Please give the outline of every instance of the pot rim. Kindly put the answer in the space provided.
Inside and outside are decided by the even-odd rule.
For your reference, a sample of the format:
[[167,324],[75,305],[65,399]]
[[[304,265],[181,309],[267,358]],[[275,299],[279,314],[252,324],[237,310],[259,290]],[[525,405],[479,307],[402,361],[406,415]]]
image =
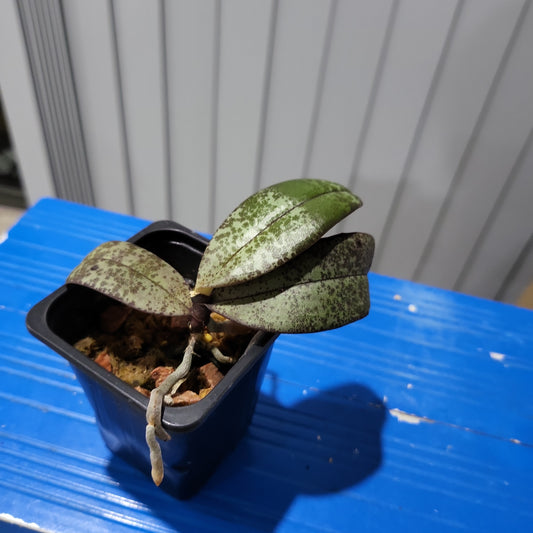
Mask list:
[[[26,326],[30,333],[68,361],[72,365],[99,384],[116,392],[127,400],[134,409],[146,411],[148,404],[148,398],[77,350],[73,346],[52,330],[48,323],[48,315],[53,304],[61,298],[68,298],[69,284],[64,284],[32,307],[26,317]],[[219,384],[204,398],[192,405],[175,407],[165,407],[163,414],[163,424],[166,429],[173,431],[188,431],[201,424],[210,414],[216,406],[270,349],[279,334],[266,332],[259,330],[253,337],[241,357],[228,371]],[[208,242],[206,238],[173,221],[162,220],[152,223],[131,237],[128,241],[136,243],[142,238],[159,231],[169,231],[186,235],[189,242],[192,240],[196,250],[202,252]]]

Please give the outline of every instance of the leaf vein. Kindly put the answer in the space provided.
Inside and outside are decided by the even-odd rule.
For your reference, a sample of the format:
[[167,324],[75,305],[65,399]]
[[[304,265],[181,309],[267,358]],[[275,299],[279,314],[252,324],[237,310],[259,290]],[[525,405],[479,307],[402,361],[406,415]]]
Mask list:
[[[265,232],[273,225],[282,218],[286,216],[297,208],[311,201],[326,195],[339,193],[340,191],[334,190],[336,191],[326,191],[315,196],[311,198],[304,199],[300,203],[296,204],[291,208],[273,219],[267,226],[257,233],[246,242],[240,247],[232,254],[228,258],[224,264],[226,265],[247,246],[256,238],[261,235]],[[313,243],[308,246],[310,247]]]

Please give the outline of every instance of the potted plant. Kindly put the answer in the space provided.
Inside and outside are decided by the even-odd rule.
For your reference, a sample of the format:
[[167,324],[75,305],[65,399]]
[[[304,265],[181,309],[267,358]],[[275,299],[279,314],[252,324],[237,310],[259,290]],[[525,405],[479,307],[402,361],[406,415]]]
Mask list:
[[[323,180],[301,179],[279,183],[250,196],[228,216],[209,241],[170,221],[153,224],[126,242],[112,240],[97,247],[71,272],[65,285],[34,307],[27,316],[28,330],[70,361],[94,408],[102,435],[109,448],[145,470],[149,464],[153,480],[158,486],[163,480],[166,465],[165,485],[180,497],[188,497],[197,490],[220,461],[237,443],[249,423],[273,342],[278,333],[313,332],[336,328],[364,317],[370,309],[367,275],[375,248],[372,236],[360,232],[322,237],[334,225],[363,204],[359,199],[343,186]],[[152,352],[141,359],[162,357],[165,349],[173,352],[155,370],[151,369],[146,383],[136,389],[117,377],[114,367],[139,369],[142,360],[102,362],[109,350],[88,334],[104,316],[109,330],[117,331],[129,316],[142,316],[142,331],[147,323],[163,325],[163,333],[147,334],[163,343],[156,357]],[[174,406],[192,376],[206,371],[207,365],[224,376],[218,384],[200,390],[194,402],[184,406]],[[98,346],[100,361],[81,353],[90,344]],[[136,348],[147,343],[130,334],[127,341]],[[88,339],[83,346],[72,347],[79,339]],[[204,358],[199,368],[198,354]]]

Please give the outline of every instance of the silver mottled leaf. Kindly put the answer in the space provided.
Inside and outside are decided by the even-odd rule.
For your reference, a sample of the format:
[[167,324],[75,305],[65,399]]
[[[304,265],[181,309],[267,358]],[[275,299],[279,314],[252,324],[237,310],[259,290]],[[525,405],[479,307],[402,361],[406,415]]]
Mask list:
[[67,278],[67,282],[86,286],[141,311],[169,316],[188,315],[192,304],[188,287],[180,273],[154,254],[129,242],[111,241],[98,246],[77,266]]
[[212,301],[209,308],[233,320],[258,329],[288,333],[311,332],[335,328],[362,318],[368,314],[370,304],[367,279],[366,275],[370,267],[374,250],[374,241],[371,235],[359,233],[338,235],[321,239],[305,252],[271,273],[239,285],[215,289],[212,293]]
[[262,190],[248,198],[230,214],[215,233],[204,254],[199,268],[196,286],[196,291],[209,293],[211,288],[233,285],[258,277],[282,265],[308,248],[335,224],[362,205],[361,200],[341,185],[321,180],[300,179],[286,181]]

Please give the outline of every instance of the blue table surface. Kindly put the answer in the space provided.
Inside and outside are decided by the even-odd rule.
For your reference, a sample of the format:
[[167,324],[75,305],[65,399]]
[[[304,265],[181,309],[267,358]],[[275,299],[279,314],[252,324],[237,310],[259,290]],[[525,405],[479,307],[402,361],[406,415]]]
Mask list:
[[531,531],[533,526],[533,312],[523,309],[377,275],[370,274],[372,309],[367,319],[333,331],[307,335],[282,335],[275,345],[258,405],[247,435],[195,498],[181,502],[161,491],[133,467],[110,454],[100,437],[90,405],[66,361],[26,333],[25,316],[31,306],[62,284],[68,273],[90,250],[107,239],[127,239],[146,225],[146,221],[58,200],[44,199],[27,211],[0,246],[0,531],[17,531],[21,528],[60,532],[203,531],[349,532],[360,531]]

